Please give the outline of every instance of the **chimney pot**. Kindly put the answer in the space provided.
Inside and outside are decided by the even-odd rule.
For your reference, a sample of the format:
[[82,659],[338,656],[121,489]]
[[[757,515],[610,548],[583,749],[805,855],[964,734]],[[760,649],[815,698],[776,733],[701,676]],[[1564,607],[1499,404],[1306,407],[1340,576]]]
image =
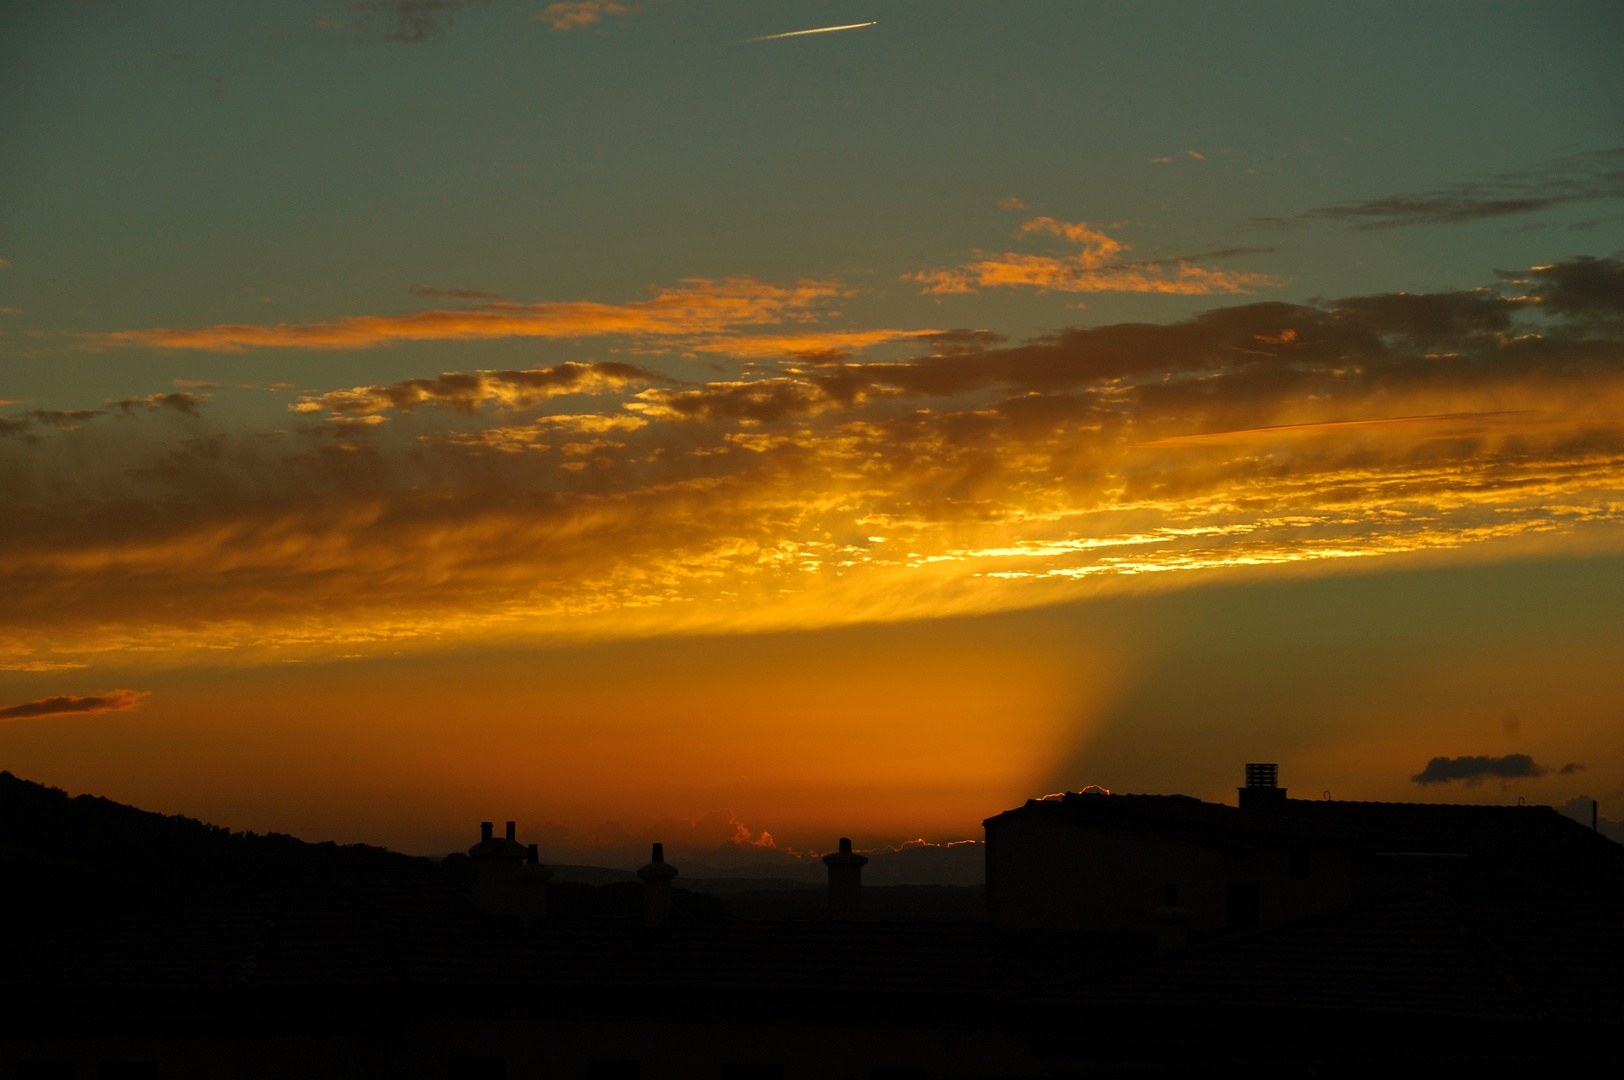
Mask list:
[[1245,768],[1246,786],[1239,789],[1239,807],[1251,809],[1268,809],[1281,807],[1286,798],[1286,789],[1277,786],[1278,774],[1278,765],[1274,763],[1246,763]]
[[516,841],[516,824],[513,820],[506,822],[506,839],[510,841]]
[[839,841],[838,851],[824,856],[822,860],[828,868],[828,890],[829,914],[832,919],[843,921],[855,920],[859,916],[861,895],[861,869],[869,861],[867,857],[853,852],[850,839],[842,836]]
[[533,865],[539,865],[539,847],[537,843],[532,843],[527,846],[527,862]]
[[[481,842],[468,849],[468,854],[475,864],[476,872],[472,890],[473,903],[478,910],[493,915],[510,917],[521,914],[521,869],[526,860],[526,851],[513,842],[497,843],[492,838],[493,822],[481,822]],[[511,839],[514,826],[510,823],[508,827]]]
[[644,910],[644,925],[649,928],[662,924],[670,916],[672,880],[678,875],[678,870],[664,862],[663,843],[653,843],[651,862],[638,870],[638,877],[643,881]]

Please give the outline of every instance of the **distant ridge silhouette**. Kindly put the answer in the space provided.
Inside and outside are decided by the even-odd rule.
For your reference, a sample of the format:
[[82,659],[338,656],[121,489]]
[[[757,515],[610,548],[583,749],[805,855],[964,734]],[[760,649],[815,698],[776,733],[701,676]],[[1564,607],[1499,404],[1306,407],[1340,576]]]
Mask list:
[[74,795],[0,771],[0,878],[23,885],[0,890],[0,939],[10,940],[47,934],[65,927],[183,905],[234,892],[337,883],[423,883],[461,879],[467,869],[451,860],[441,863],[364,844],[308,843],[287,834],[234,831],[186,817],[147,812],[100,796]]

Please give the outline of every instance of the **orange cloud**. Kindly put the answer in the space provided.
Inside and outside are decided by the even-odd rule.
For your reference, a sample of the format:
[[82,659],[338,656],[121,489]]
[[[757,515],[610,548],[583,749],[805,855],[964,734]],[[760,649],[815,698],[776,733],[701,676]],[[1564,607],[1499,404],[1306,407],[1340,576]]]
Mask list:
[[821,360],[838,358],[875,345],[904,341],[918,341],[946,332],[933,329],[906,330],[876,329],[856,331],[818,331],[789,334],[765,334],[733,335],[694,342],[687,346],[695,351],[756,359],[787,357],[808,360]]
[[0,708],[0,721],[16,720],[75,714],[91,714],[133,710],[152,692],[123,689],[117,689],[91,696],[58,696]]
[[532,22],[548,22],[556,31],[567,31],[597,24],[603,17],[629,14],[629,8],[609,0],[578,0],[578,2],[563,2],[551,4],[532,17]]
[[1123,262],[1117,260],[1129,247],[1084,223],[1069,223],[1045,216],[1024,223],[1016,235],[1050,234],[1083,247],[1079,253],[1059,256],[1007,253],[980,259],[953,270],[927,271],[903,277],[923,284],[925,294],[968,294],[983,288],[1028,286],[1058,292],[1131,292],[1200,295],[1248,292],[1251,287],[1278,285],[1278,281],[1264,274],[1217,270],[1199,266],[1187,258],[1147,262]]
[[229,352],[257,348],[358,349],[405,341],[484,340],[514,337],[565,339],[609,335],[641,337],[684,337],[807,317],[816,303],[839,294],[837,287],[827,282],[803,281],[787,286],[741,277],[718,280],[690,279],[679,288],[656,291],[651,299],[618,305],[587,301],[532,304],[489,303],[470,308],[434,310],[386,316],[354,316],[317,323],[261,325],[234,324],[185,329],[164,328],[101,334],[104,343]]

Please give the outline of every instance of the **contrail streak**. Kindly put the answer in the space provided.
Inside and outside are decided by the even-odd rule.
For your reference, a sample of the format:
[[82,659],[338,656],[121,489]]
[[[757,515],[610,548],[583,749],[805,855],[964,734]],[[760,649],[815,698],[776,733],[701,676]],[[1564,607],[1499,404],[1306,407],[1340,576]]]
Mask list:
[[748,39],[746,43],[750,43],[806,35],[840,31],[862,28],[877,25],[877,20],[868,22],[803,30],[769,35]]

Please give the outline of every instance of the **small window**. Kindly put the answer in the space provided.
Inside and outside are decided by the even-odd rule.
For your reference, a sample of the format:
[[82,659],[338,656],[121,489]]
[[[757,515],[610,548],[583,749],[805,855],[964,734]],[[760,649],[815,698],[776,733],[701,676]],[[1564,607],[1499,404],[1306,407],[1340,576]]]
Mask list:
[[76,1080],[76,1067],[73,1061],[23,1061],[18,1064],[17,1080]]
[[507,1080],[507,1063],[505,1059],[499,1058],[469,1057],[455,1057],[448,1060],[447,1074],[448,1080]]
[[587,1074],[589,1080],[640,1080],[640,1062],[636,1060],[612,1060],[589,1060]]
[[1307,879],[1310,875],[1310,849],[1308,844],[1293,845],[1290,851],[1290,876],[1297,879]]
[[727,1063],[721,1067],[721,1080],[783,1080],[784,1070],[781,1064],[743,1063]]
[[99,1080],[156,1080],[158,1073],[157,1063],[148,1061],[105,1061],[99,1064],[98,1075]]
[[1259,885],[1254,882],[1232,882],[1228,884],[1227,903],[1228,927],[1236,929],[1256,928],[1259,924],[1260,906]]

